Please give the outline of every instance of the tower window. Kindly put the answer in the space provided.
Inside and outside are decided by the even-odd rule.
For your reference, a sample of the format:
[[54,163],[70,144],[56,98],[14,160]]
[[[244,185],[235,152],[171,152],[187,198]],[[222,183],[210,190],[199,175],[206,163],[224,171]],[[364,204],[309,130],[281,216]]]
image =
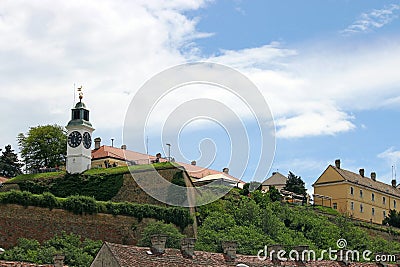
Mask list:
[[396,209],[397,204],[395,199],[393,202],[394,209],[395,207]]
[[337,209],[337,203],[333,203],[333,209]]
[[84,114],[82,115],[84,115],[83,119],[87,121],[89,121],[89,111],[88,110],[84,110]]
[[351,210],[354,210],[354,202],[351,202]]
[[73,110],[72,115],[72,119],[75,120],[80,119],[80,111],[78,110]]
[[360,198],[364,197],[363,196],[363,192],[364,191],[360,190]]
[[372,216],[376,215],[375,214],[375,210],[376,209],[372,208]]
[[375,199],[375,196],[373,192],[372,194],[372,201],[376,200]]
[[353,195],[354,193],[354,188],[352,187],[350,187],[350,194]]
[[385,203],[386,205],[386,198],[384,196],[382,200],[384,205]]
[[360,212],[363,213],[363,206],[364,205],[360,204]]

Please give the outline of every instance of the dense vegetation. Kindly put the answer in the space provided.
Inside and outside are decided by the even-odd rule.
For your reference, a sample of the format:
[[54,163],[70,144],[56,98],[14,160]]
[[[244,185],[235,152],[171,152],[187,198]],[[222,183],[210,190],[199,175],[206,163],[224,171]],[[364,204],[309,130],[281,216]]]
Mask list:
[[39,264],[49,264],[53,263],[53,256],[56,254],[61,254],[65,256],[65,264],[72,267],[76,266],[78,267],[89,266],[103,243],[100,241],[95,241],[88,239],[84,239],[83,242],[79,235],[62,233],[60,236],[56,235],[51,239],[41,244],[36,240],[32,239],[20,238],[17,245],[11,249],[7,250],[4,254],[0,254],[0,259],[16,261],[31,262]]
[[47,208],[51,209],[58,208],[70,211],[76,214],[84,214],[107,213],[115,215],[123,215],[135,217],[140,220],[144,218],[152,218],[174,224],[182,229],[194,222],[188,210],[180,207],[164,207],[155,205],[131,203],[127,202],[120,202],[120,203],[97,201],[94,198],[86,196],[70,196],[66,198],[58,198],[48,192],[38,195],[25,191],[11,191],[0,193],[0,203],[7,204],[17,204],[25,206],[34,206]]
[[[400,243],[393,241],[388,241],[380,237],[372,237],[365,230],[346,218],[338,215],[330,217],[319,214],[322,210],[316,210],[311,206],[292,206],[283,203],[271,201],[269,194],[263,194],[259,191],[253,191],[249,197],[241,195],[239,190],[233,190],[227,195],[221,199],[207,205],[199,207],[198,219],[201,225],[198,230],[198,237],[195,249],[219,252],[223,251],[220,245],[222,240],[238,240],[238,253],[257,255],[255,254],[266,245],[279,244],[290,246],[301,245],[309,245],[310,249],[319,250],[332,248],[337,249],[336,243],[338,239],[343,238],[347,240],[347,248],[362,250],[368,249],[374,252],[386,252],[390,253],[400,251]],[[332,209],[331,214],[337,214]]]
[[[76,267],[90,266],[97,253],[102,245],[102,241],[94,241],[90,239],[82,239],[81,236],[72,233],[68,234],[64,232],[60,235],[56,235],[51,239],[46,241],[41,244],[36,240],[32,239],[20,238],[17,245],[10,249],[6,250],[4,254],[0,254],[0,259],[6,260],[17,261],[30,262],[38,264],[49,264],[53,263],[53,256],[57,254],[65,256],[64,263],[71,267]],[[161,221],[149,223],[143,230],[142,237],[139,241],[139,245],[148,247],[151,246],[150,236],[154,234],[164,234],[168,235],[166,246],[168,248],[180,248],[180,240],[185,237],[173,224],[167,224]]]
[[388,216],[383,220],[383,224],[386,225],[386,224],[392,226],[399,228],[400,228],[400,212],[398,212],[395,210],[390,210]]
[[163,234],[168,236],[166,244],[166,247],[171,248],[180,248],[180,245],[181,239],[185,237],[184,235],[180,233],[178,229],[172,224],[167,224],[161,221],[156,221],[158,222],[153,222],[148,224],[145,228],[142,234],[142,238],[139,240],[138,245],[141,246],[150,247],[151,245],[151,236],[155,234]]

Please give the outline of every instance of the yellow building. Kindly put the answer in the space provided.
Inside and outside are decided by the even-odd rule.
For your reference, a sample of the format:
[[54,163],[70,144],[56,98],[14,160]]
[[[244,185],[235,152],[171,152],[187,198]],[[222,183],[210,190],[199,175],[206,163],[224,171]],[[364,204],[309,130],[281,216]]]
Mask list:
[[332,207],[340,212],[356,219],[377,223],[381,224],[383,219],[388,215],[391,209],[400,210],[400,190],[396,185],[396,181],[392,180],[392,186],[376,180],[376,173],[372,172],[370,177],[365,177],[364,169],[360,169],[358,174],[341,168],[340,164],[340,160],[335,160],[335,166],[329,165],[326,169],[313,185],[314,189],[314,204]]

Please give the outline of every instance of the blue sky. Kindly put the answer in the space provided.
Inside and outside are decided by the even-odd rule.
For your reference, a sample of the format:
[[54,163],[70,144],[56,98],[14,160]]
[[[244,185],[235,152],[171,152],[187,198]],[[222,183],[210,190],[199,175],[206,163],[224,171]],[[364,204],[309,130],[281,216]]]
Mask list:
[[[392,165],[397,166],[400,156],[399,134],[400,90],[400,3],[396,1],[364,1],[360,0],[322,1],[178,1],[89,1],[85,3],[56,1],[43,2],[1,1],[0,6],[0,34],[5,39],[0,45],[0,118],[4,125],[0,134],[0,145],[12,144],[17,150],[16,139],[18,132],[26,132],[30,126],[49,124],[66,124],[73,101],[73,85],[84,85],[86,105],[91,109],[92,121],[96,129],[94,136],[100,136],[107,145],[113,137],[117,146],[122,144],[122,130],[126,111],[131,100],[143,83],[162,70],[175,65],[199,60],[225,64],[239,70],[256,84],[268,103],[275,120],[276,130],[276,151],[271,170],[287,174],[289,170],[305,179],[308,189],[327,166],[340,157],[343,168],[355,171],[364,167],[368,175],[372,171],[377,172],[377,179],[390,183]],[[229,165],[229,142],[222,130],[206,123],[188,130],[181,137],[182,150],[187,161],[199,158],[198,142],[207,137],[214,140],[218,152],[211,168],[220,169]],[[160,141],[160,136],[150,135],[149,151],[154,154],[161,150],[165,140]],[[250,171],[256,167],[257,155],[252,154],[248,166]],[[256,135],[254,126],[249,126],[249,136]],[[207,97],[218,99],[218,95],[210,93]],[[133,149],[140,147],[136,144],[126,144]]]

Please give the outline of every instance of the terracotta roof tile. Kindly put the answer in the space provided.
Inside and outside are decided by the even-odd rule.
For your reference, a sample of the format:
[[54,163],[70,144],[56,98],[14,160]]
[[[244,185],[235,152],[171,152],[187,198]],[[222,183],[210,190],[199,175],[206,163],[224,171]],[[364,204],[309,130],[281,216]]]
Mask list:
[[[114,147],[104,145],[99,148],[100,149],[92,150],[91,156],[92,154],[92,159],[100,159],[109,157],[112,158],[122,160],[134,161],[137,165],[144,164],[148,164],[150,160],[154,160],[157,158],[154,156],[128,150],[126,150]],[[160,159],[161,162],[165,162],[167,160],[163,159]]]
[[[226,262],[223,254],[200,251],[195,251],[195,255],[193,259],[185,258],[182,256],[180,250],[176,249],[166,249],[164,254],[160,255],[149,255],[150,248],[146,247],[142,247],[123,245],[105,242],[104,245],[108,247],[121,267],[132,267],[136,266],[157,267],[163,266],[174,267],[190,266],[192,267],[217,266],[221,267],[236,266],[243,264],[250,267],[279,266],[298,266],[339,267],[344,266],[340,263],[335,261],[313,261],[305,263],[291,261],[281,262],[277,265],[272,263],[269,259],[265,260],[260,260],[257,256],[237,255],[235,262]],[[351,263],[347,266],[351,267],[378,266],[376,263],[360,263]],[[390,266],[397,266],[395,265],[387,265]]]
[[241,180],[239,179],[222,171],[218,171],[199,166],[180,162],[175,162],[178,164],[182,166],[183,166],[190,176],[199,179],[203,178],[207,176],[216,175],[220,175],[225,178],[231,179],[239,182]]
[[379,181],[375,181],[370,178],[365,176],[363,177],[359,174],[346,170],[330,165],[333,168],[347,181],[356,184],[362,185],[366,187],[381,191],[387,194],[391,194],[400,197],[400,189],[397,188],[385,183]]
[[[98,149],[92,151],[92,159],[100,159],[110,157],[115,159],[133,161],[137,164],[148,164],[150,158],[150,161],[157,158],[154,156],[129,150],[125,150],[120,148],[103,145]],[[230,175],[223,172],[214,170],[199,166],[180,162],[174,162],[177,164],[185,168],[185,169],[190,176],[199,179],[206,177],[206,176],[218,174],[222,175],[236,181],[240,180]],[[166,159],[161,158],[159,162],[166,162]]]
[[8,261],[0,260],[0,267],[54,267],[54,265],[50,264],[43,264],[45,265],[32,263],[24,262],[12,261]]
[[0,176],[0,183],[3,183],[7,181],[8,179],[8,178]]

